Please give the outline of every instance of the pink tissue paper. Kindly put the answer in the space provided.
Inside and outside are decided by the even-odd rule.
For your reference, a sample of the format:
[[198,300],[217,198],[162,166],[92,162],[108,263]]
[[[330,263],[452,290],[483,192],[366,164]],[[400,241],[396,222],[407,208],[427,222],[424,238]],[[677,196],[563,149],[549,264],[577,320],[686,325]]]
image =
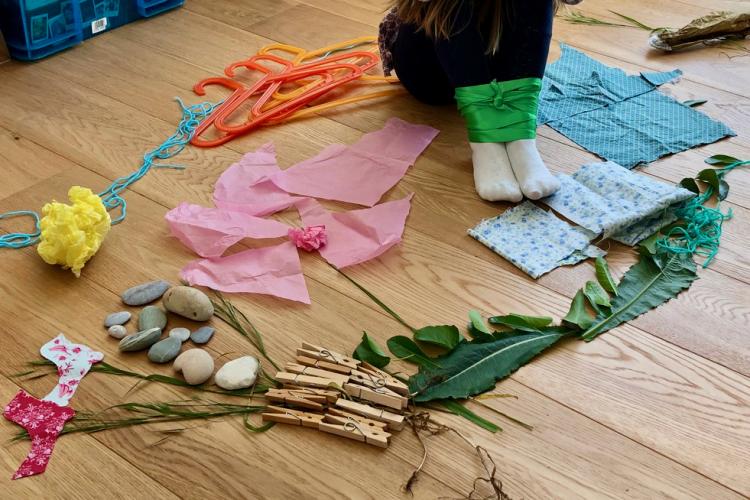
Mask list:
[[315,157],[301,162],[285,170],[269,174],[270,180],[284,191],[301,195],[353,203],[371,207],[404,176],[408,168],[437,135],[439,131],[429,126],[411,124],[396,118],[390,118],[381,130],[366,134],[358,141],[350,146],[335,144],[326,148]]
[[279,245],[247,250],[230,256],[204,259],[193,261],[182,269],[181,277],[191,285],[200,285],[224,292],[242,292],[266,294],[304,303],[309,304],[310,300],[302,271],[297,248],[293,242],[289,241]]
[[410,203],[413,193],[402,199],[380,204],[372,208],[336,213],[325,210],[315,199],[305,199],[297,202],[297,207],[305,225],[325,225],[328,239],[328,243],[318,251],[330,263],[338,268],[354,265],[377,257],[401,241],[407,217],[411,207]]
[[203,257],[219,257],[230,247],[244,238],[253,238],[257,239],[285,237],[290,229],[288,225],[274,220],[261,218],[238,212],[234,212],[215,208],[209,208],[183,202],[175,208],[167,213],[165,217],[170,228],[172,235],[178,238],[183,244]]

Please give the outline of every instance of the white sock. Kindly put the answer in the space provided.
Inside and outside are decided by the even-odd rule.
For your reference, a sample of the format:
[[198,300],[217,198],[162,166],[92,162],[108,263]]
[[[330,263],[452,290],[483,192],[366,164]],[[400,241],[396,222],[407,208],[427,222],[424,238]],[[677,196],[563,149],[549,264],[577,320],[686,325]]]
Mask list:
[[530,199],[535,200],[549,196],[560,188],[560,181],[551,174],[542,160],[537,148],[535,139],[524,139],[505,143],[512,169],[524,195]]
[[504,143],[478,143],[470,142],[474,172],[474,178],[476,190],[480,197],[489,201],[502,201],[519,202],[523,197],[521,190],[512,170],[510,161]]

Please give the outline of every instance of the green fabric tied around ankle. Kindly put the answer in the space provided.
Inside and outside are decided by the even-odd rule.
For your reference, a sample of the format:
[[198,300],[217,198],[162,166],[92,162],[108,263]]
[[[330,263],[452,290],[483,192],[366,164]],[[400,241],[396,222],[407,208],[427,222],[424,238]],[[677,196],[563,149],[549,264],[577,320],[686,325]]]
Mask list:
[[541,89],[541,78],[524,78],[514,80],[500,82],[494,81],[487,84],[456,88],[455,95],[459,111],[466,120],[470,142],[505,142],[536,138],[536,124],[538,100]]

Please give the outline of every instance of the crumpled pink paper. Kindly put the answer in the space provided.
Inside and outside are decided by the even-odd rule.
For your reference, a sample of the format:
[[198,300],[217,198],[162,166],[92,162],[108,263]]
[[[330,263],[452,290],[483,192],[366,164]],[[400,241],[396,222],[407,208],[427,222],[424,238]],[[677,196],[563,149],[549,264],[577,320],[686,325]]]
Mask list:
[[413,193],[403,199],[379,204],[372,208],[341,212],[328,212],[316,200],[308,199],[300,200],[296,204],[305,225],[325,225],[328,238],[328,243],[318,251],[330,263],[338,268],[354,265],[377,257],[401,241],[406,219],[410,210]]
[[288,234],[289,238],[294,242],[297,247],[309,252],[319,249],[327,244],[327,235],[325,225],[318,225],[316,226],[310,226],[303,228],[293,228],[289,229]]
[[281,172],[277,164],[275,150],[273,143],[267,143],[254,152],[247,153],[236,163],[223,172],[217,181],[214,189],[213,198],[216,207],[227,210],[241,212],[256,216],[265,216],[285,209],[292,205],[297,198],[275,185],[269,178],[275,174]]
[[247,250],[225,257],[202,259],[191,262],[181,270],[181,277],[191,285],[199,285],[225,292],[242,292],[266,294],[304,303],[310,305],[310,299],[303,276],[297,248],[293,242],[289,241],[279,245]]
[[214,208],[209,208],[183,202],[167,213],[165,217],[171,230],[172,235],[178,238],[183,244],[203,257],[219,257],[230,247],[244,238],[254,238],[259,239],[285,237],[290,229],[287,225],[272,219],[266,219],[242,213]]
[[326,148],[315,157],[301,162],[285,170],[267,174],[270,180],[283,191],[300,195],[354,203],[371,207],[404,176],[408,168],[438,134],[438,130],[428,126],[411,124],[396,118],[390,118],[381,130],[366,134],[358,141],[350,146],[335,144]]

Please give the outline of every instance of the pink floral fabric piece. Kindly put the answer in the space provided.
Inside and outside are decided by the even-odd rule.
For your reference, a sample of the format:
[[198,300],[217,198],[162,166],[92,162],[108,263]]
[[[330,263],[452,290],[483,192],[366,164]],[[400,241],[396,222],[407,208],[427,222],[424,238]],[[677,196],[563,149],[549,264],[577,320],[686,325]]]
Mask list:
[[396,118],[390,118],[381,130],[366,134],[358,141],[350,146],[335,144],[326,148],[315,157],[301,162],[285,170],[270,174],[269,178],[273,183],[284,191],[300,195],[372,206],[403,177],[409,167],[430,143],[439,132],[430,126],[411,124]]
[[271,295],[308,304],[310,300],[302,271],[297,248],[293,242],[289,241],[279,245],[247,250],[230,256],[197,260],[189,263],[181,270],[181,277],[191,285],[199,285],[225,292],[245,292]]
[[290,228],[286,224],[270,219],[266,219],[238,212],[234,212],[215,208],[209,208],[183,202],[169,212],[165,216],[173,236],[177,237],[183,244],[203,257],[219,257],[230,247],[244,238],[277,238],[286,236]]
[[254,152],[247,153],[236,163],[232,165],[221,174],[215,186],[213,196],[214,204],[221,209],[245,213],[256,216],[265,216],[285,209],[292,205],[296,199],[268,179],[280,171],[276,160],[275,149],[273,143],[267,143]]
[[320,254],[330,263],[338,268],[354,265],[377,257],[401,241],[407,217],[410,211],[412,194],[405,198],[377,205],[372,208],[337,213],[326,211],[316,200],[306,199],[298,202],[297,207],[305,225],[325,225],[328,238],[326,246],[319,249]]
[[43,400],[50,401],[62,406],[66,406],[76,390],[81,380],[88,372],[93,364],[103,360],[104,354],[94,351],[84,345],[71,343],[63,334],[59,335],[42,346],[40,350],[41,355],[54,363],[57,367],[59,378],[57,385]]
[[25,459],[11,479],[17,479],[43,473],[46,469],[58,437],[66,422],[75,416],[75,411],[71,408],[59,405],[53,401],[39,400],[22,390],[21,389],[5,408],[3,414],[5,418],[24,428],[28,433],[31,440],[31,448]]
[[327,243],[327,237],[325,225],[319,225],[317,226],[310,226],[303,228],[293,228],[289,229],[288,234],[289,238],[294,242],[297,247],[310,252],[317,250]]

